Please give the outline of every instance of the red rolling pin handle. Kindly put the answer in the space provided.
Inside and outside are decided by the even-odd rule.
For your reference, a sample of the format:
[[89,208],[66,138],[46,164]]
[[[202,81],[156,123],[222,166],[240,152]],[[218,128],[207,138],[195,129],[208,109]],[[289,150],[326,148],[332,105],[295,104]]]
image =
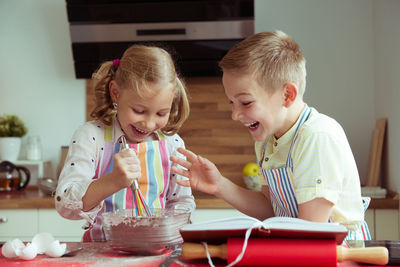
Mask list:
[[[297,239],[254,239],[249,239],[247,247],[242,259],[238,264],[242,266],[277,266],[318,267],[336,267],[337,263],[336,256],[336,244],[335,240]],[[227,244],[227,259],[228,263],[233,262],[240,253],[242,249],[244,240],[237,238],[229,238]]]

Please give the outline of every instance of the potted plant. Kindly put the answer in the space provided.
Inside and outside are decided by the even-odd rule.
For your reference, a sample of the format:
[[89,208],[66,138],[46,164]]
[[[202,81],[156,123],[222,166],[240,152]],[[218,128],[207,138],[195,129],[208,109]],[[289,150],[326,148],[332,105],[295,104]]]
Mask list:
[[0,117],[0,160],[14,161],[18,159],[18,157],[21,145],[21,138],[27,133],[27,129],[23,121],[15,115],[5,115]]

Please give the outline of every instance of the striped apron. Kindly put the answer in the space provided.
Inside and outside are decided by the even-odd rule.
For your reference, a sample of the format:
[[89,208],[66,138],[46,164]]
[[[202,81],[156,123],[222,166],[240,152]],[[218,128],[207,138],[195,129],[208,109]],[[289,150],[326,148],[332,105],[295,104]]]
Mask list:
[[[263,154],[259,163],[264,177],[269,188],[270,198],[275,216],[298,218],[298,205],[295,194],[295,190],[293,180],[293,161],[291,155],[292,148],[298,136],[298,131],[301,126],[308,118],[311,112],[311,110],[307,105],[301,116],[295,132],[294,137],[291,143],[285,167],[276,169],[263,169],[262,166],[265,154],[266,146],[269,140],[265,141]],[[350,231],[345,240],[367,240],[371,239],[367,224],[365,221],[354,231]],[[363,198],[363,202],[364,210],[366,210],[369,204],[369,198]]]
[[[136,152],[140,161],[141,172],[141,176],[138,181],[141,192],[149,208],[165,208],[166,194],[169,185],[170,165],[169,156],[164,136],[159,132],[160,140],[151,141],[130,145]],[[129,186],[117,192],[105,199],[103,207],[98,213],[94,222],[88,230],[84,233],[83,242],[100,241],[105,241],[105,234],[102,225],[101,213],[125,209],[130,209],[135,208],[133,200],[134,194]],[[105,142],[103,156],[98,165],[94,179],[101,177],[113,170],[113,155],[120,151],[121,142],[113,143],[112,139],[113,130],[112,126],[106,126],[104,138]]]

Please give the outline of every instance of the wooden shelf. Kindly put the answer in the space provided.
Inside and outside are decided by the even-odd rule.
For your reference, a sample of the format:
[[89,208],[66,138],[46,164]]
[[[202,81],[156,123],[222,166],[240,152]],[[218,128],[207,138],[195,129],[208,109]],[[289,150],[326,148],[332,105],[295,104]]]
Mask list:
[[372,199],[370,205],[368,209],[399,209],[399,200],[397,199],[390,198],[388,199]]

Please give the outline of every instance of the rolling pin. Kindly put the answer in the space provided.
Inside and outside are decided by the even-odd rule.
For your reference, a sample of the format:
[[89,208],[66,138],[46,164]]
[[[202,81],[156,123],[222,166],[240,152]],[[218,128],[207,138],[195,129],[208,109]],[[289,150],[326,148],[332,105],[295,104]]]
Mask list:
[[[268,239],[262,238],[250,238],[248,242],[246,250],[241,261],[238,262],[237,266],[276,266],[333,267],[337,267],[337,262],[348,261],[371,264],[384,265],[388,263],[388,249],[384,247],[352,248],[347,248],[340,245],[337,246],[335,240],[313,239],[278,239],[272,238]],[[236,257],[241,253],[244,239],[240,238],[229,238],[227,244],[217,245],[208,245],[210,257],[215,257],[227,260],[228,264],[235,261]],[[189,260],[206,258],[206,251],[204,245],[200,243],[189,243],[185,242],[182,246],[182,258]]]

